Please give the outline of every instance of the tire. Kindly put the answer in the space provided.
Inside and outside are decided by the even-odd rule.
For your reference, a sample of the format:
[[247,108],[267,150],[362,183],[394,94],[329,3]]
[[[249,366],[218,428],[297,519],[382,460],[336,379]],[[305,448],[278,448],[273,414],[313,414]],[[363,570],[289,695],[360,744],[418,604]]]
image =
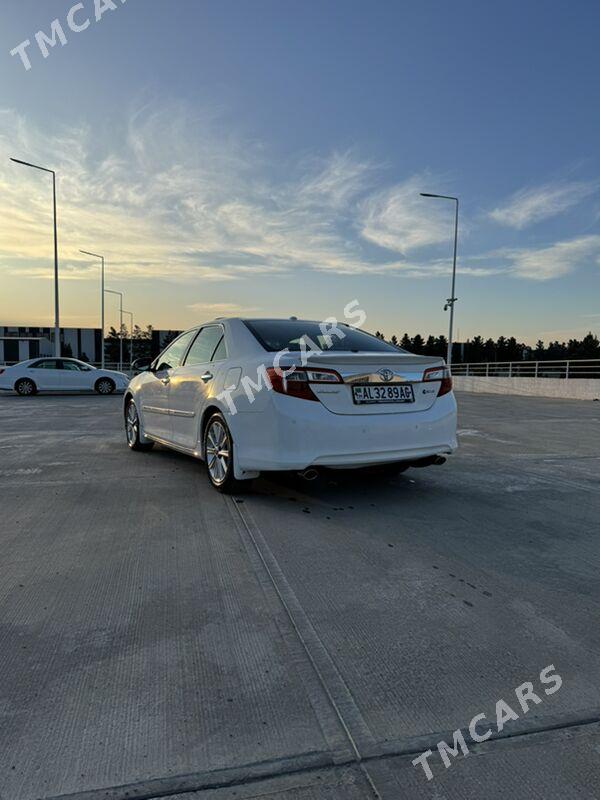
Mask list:
[[152,449],[154,442],[143,443],[140,439],[140,421],[134,401],[130,400],[127,406],[125,417],[125,429],[128,447],[132,450],[137,451],[146,452]]
[[212,485],[217,491],[227,494],[242,491],[248,487],[248,481],[240,481],[235,478],[233,469],[234,445],[229,429],[222,414],[216,413],[209,418],[204,431],[203,440],[203,450],[205,457],[208,478]]
[[103,378],[99,378],[96,382],[94,388],[97,393],[101,395],[109,395],[114,392],[116,387],[114,381],[110,378],[105,377]]
[[33,395],[37,393],[37,389],[36,385],[33,380],[27,378],[23,378],[18,380],[15,384],[14,388],[17,394],[21,396],[29,396]]

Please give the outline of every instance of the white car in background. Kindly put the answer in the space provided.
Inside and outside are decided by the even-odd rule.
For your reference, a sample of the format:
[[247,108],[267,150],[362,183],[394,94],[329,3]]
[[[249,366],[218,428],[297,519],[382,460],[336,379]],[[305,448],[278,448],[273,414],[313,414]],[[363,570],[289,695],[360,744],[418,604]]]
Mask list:
[[[157,442],[206,461],[209,480],[218,491],[237,491],[244,480],[256,477],[261,471],[297,471],[315,477],[320,468],[353,468],[384,464],[392,471],[438,463],[456,448],[456,406],[450,374],[442,358],[413,355],[356,328],[339,324],[344,338],[323,335],[323,323],[294,319],[217,319],[181,334],[151,363],[136,363],[141,372],[131,380],[123,401],[127,441],[132,450],[148,450]],[[306,350],[307,337],[319,347]]]
[[30,396],[42,391],[61,392],[77,392],[94,391],[102,395],[109,395],[116,391],[123,392],[129,383],[129,377],[121,372],[96,368],[85,362],[70,358],[41,357],[24,361],[9,367],[0,367],[0,390],[13,391],[22,396]]

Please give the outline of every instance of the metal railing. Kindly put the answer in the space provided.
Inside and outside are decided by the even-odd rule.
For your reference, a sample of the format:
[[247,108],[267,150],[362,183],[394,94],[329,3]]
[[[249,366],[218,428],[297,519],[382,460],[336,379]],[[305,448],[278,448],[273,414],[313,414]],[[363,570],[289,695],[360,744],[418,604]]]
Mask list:
[[569,379],[574,378],[595,378],[600,379],[600,359],[572,359],[566,360],[496,362],[452,363],[452,374],[456,376],[491,377],[513,377]]

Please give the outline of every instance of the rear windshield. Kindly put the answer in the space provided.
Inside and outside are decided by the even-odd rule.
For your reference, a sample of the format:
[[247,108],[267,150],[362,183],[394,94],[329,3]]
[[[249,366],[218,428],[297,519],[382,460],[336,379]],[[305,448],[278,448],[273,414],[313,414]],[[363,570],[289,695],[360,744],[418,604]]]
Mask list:
[[[399,348],[363,331],[342,324],[338,324],[339,329],[345,334],[343,338],[332,331],[329,344],[325,335],[332,327],[325,323],[297,320],[244,320],[244,323],[260,343],[267,351],[276,352],[286,349],[293,351],[301,351],[301,340],[310,350],[311,344],[305,340],[309,339],[322,350],[338,352],[406,352]],[[319,325],[323,325],[324,334]]]

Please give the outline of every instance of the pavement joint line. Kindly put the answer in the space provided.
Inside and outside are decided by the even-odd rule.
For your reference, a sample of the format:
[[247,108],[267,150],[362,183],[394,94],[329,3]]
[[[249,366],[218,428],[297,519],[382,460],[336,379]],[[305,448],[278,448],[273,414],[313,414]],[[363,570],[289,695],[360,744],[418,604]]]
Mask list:
[[[125,784],[45,797],[40,796],[35,800],[148,800],[210,790],[233,788],[257,783],[269,779],[333,769],[347,764],[334,764],[330,755],[326,751],[299,755],[217,770],[202,771],[163,778],[156,778]],[[354,763],[350,759],[348,764]]]
[[363,749],[374,747],[375,739],[354,700],[351,692],[291,587],[287,581],[275,556],[271,551],[249,509],[243,508],[231,498],[225,498],[233,517],[237,516],[241,520],[243,527],[253,546],[288,618],[339,722],[350,745],[352,758],[363,774],[376,800],[387,800],[388,794],[377,787],[364,762]]
[[[510,728],[500,732],[495,731],[489,739],[481,743],[470,742],[469,749],[471,753],[483,753],[509,742],[534,743],[538,738],[555,733],[559,734],[570,731],[581,733],[590,733],[590,728],[596,728],[591,732],[600,734],[600,707],[591,709],[584,715],[578,715],[569,712],[532,723],[525,718],[513,724]],[[410,756],[419,754],[428,749],[435,750],[439,741],[452,741],[455,730],[442,732],[430,733],[380,743],[374,751],[366,753],[364,758],[367,761]],[[470,739],[468,726],[460,729],[466,740]]]
[[[71,793],[36,798],[36,800],[154,800],[210,790],[232,788],[255,784],[271,779],[321,772],[333,772],[344,766],[380,765],[394,758],[408,758],[429,749],[435,749],[438,741],[452,737],[452,733],[428,734],[405,741],[404,746],[393,749],[386,744],[385,751],[368,753],[363,759],[363,764],[357,764],[352,758],[346,763],[334,763],[330,755],[324,752],[307,754],[212,771],[203,771],[165,778],[156,778],[138,782]],[[470,748],[470,755],[486,755],[501,745],[518,744],[531,747],[546,741],[548,734],[565,732],[577,735],[600,735],[600,717],[596,716],[569,719],[566,714],[562,725],[557,718],[555,723],[523,730],[498,734],[481,744],[473,744]]]
[[[260,795],[264,791],[263,782],[271,779],[279,786],[279,781],[294,780],[297,775],[297,783],[315,781],[318,774],[322,773],[326,780],[329,775],[335,777],[345,770],[358,774],[361,766],[349,755],[349,762],[336,761],[336,755],[332,748],[328,747],[326,741],[307,745],[318,749],[294,753],[294,746],[291,747],[292,755],[272,758],[265,752],[264,762],[251,763],[250,759],[248,765],[226,767],[227,770],[239,770],[241,780],[236,783],[232,772],[227,772],[228,783],[218,788],[224,790],[228,797],[235,794],[235,787],[247,785],[252,796]],[[512,723],[501,733],[495,732],[488,742],[471,746],[471,754],[476,755],[495,755],[497,751],[529,747],[541,751],[551,743],[566,741],[579,738],[584,745],[589,738],[590,744],[600,741],[600,708],[591,707],[579,710],[579,718],[574,714],[564,714],[552,724],[550,716],[543,715],[534,718],[534,710],[519,722]],[[370,765],[371,773],[377,782],[379,765],[383,763],[389,765],[389,772],[393,771],[405,775],[414,770],[410,765],[410,759],[428,745],[435,750],[436,743],[442,739],[452,741],[453,732],[436,734],[436,733],[423,734],[424,740],[421,744],[421,736],[411,736],[386,739],[362,750],[362,763]],[[116,786],[93,790],[92,800],[139,799],[152,800],[159,797],[170,797],[182,795],[187,798],[188,793],[206,790],[212,795],[213,786],[197,786],[181,791],[172,789],[168,782],[180,778],[201,778],[208,775],[213,781],[219,769],[203,769],[202,762],[182,765],[184,770],[196,769],[195,773],[188,771],[180,776],[169,774],[169,770],[156,770],[153,777],[145,778],[146,784],[149,780],[162,781],[163,789],[159,794],[155,791],[145,795],[130,793],[132,786],[138,789],[142,784],[142,778],[136,776],[136,771],[123,772],[118,776],[107,774],[107,784],[116,784],[119,779],[133,781],[124,788],[128,790],[126,794],[112,796],[106,792],[123,788]],[[591,466],[597,462],[598,456],[560,456],[554,453],[546,454],[502,453],[494,452],[488,457],[475,456],[463,450],[457,459],[457,466],[472,473],[491,458],[506,470],[510,468],[519,469],[523,466],[537,471],[540,467],[539,462],[562,458],[576,460],[579,469],[586,465],[586,481],[591,482]],[[258,496],[259,503],[253,498],[245,501],[242,509],[250,513],[260,521],[261,505],[263,501],[273,508],[272,501],[277,499],[284,501],[284,497],[272,497],[267,494]],[[280,621],[285,627],[289,642],[293,639],[292,627],[286,617],[282,606],[277,609],[277,626]],[[242,538],[243,546],[253,556],[252,565],[258,565],[258,557],[247,535]],[[292,669],[300,667],[308,674],[311,670],[309,661],[304,654],[300,658],[300,664],[294,663],[290,665]],[[272,766],[275,771],[273,775],[268,774],[263,777],[254,777],[257,768],[263,770],[263,763]],[[547,482],[556,482],[556,477],[552,477],[555,473],[549,471],[545,474],[534,471],[527,474],[536,476],[537,480],[545,477]],[[261,565],[255,571],[260,582],[266,585],[270,581]],[[300,766],[304,759],[309,760],[313,755],[317,764],[323,759],[323,767]],[[275,587],[271,586],[266,600],[270,600],[274,608],[280,605],[276,600]],[[323,692],[319,691],[318,695],[325,712],[333,719],[333,715],[329,709]],[[9,486],[16,485],[20,487],[27,486],[33,488],[39,485],[45,486],[54,484],[32,482],[15,484],[11,482]],[[270,543],[270,533],[276,529],[277,522],[273,522],[273,528],[261,524],[265,536]],[[331,525],[341,524],[343,518],[350,517],[350,515],[332,515]],[[322,502],[322,497],[315,498],[309,494],[303,495],[312,506]],[[452,482],[451,477],[444,474],[448,471],[448,467],[442,472],[444,489]],[[548,496],[551,490],[541,485],[536,487],[542,497]],[[34,785],[27,797],[31,800],[35,791],[49,791],[40,786],[36,789]],[[60,794],[61,798],[77,799],[83,795],[72,794]],[[0,800],[14,800],[15,795],[7,796],[0,789]],[[88,778],[88,786],[101,785],[101,780]],[[80,484],[83,491],[90,481],[79,481],[79,476],[76,476],[76,484]],[[359,522],[358,531],[367,536],[367,527]],[[577,481],[571,481],[572,485],[579,490],[587,489]],[[107,455],[94,445],[98,452],[92,454],[94,458]],[[23,415],[15,416],[15,422],[28,421],[29,415],[25,421]],[[312,674],[312,683],[316,688],[318,681],[317,676]],[[294,652],[300,653],[301,648],[300,643],[296,642]],[[397,800],[399,792],[396,785],[396,791],[391,792],[392,797]],[[571,475],[577,475],[571,464],[567,465]],[[420,482],[423,486],[413,489],[427,488],[428,480]],[[66,791],[60,784],[53,791]],[[526,728],[516,730],[522,720]],[[29,448],[29,443],[22,442],[19,446]],[[77,446],[85,444],[85,436],[82,442],[74,442]],[[322,634],[324,642],[328,642],[327,634]],[[321,513],[318,507],[314,509],[320,518]],[[396,731],[405,727],[397,723]],[[543,464],[542,469],[549,469],[549,464]],[[398,757],[398,762],[390,761],[394,756]],[[236,520],[236,527],[241,527],[242,523]],[[266,606],[265,615],[270,609],[270,605]],[[216,495],[217,499],[224,501],[222,496]],[[8,417],[8,425],[14,421]],[[395,731],[391,730],[391,737],[394,737]],[[594,486],[599,486],[598,482],[594,480]],[[285,560],[281,561],[285,570]],[[223,763],[232,764],[229,760]],[[128,476],[123,476],[126,481]],[[284,490],[291,493],[289,489]],[[284,646],[288,643],[284,641]]]

